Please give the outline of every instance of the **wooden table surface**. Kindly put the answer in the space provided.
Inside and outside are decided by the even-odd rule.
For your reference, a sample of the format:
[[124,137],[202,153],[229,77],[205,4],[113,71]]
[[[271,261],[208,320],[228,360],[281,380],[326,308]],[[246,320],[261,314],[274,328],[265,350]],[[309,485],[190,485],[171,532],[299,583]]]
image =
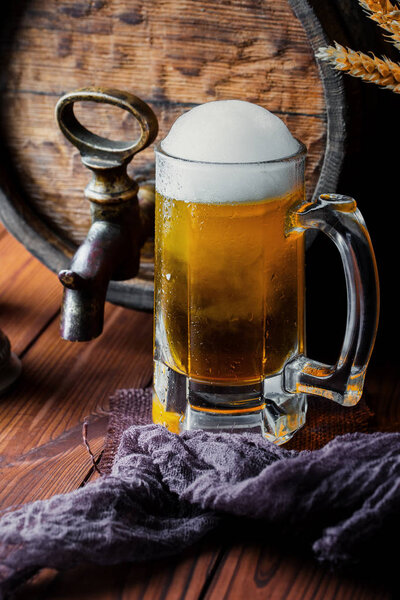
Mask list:
[[[0,327],[10,339],[13,349],[22,358],[23,374],[13,388],[0,398],[0,509],[73,490],[89,481],[94,475],[90,458],[82,442],[82,423],[87,417],[90,446],[96,457],[101,456],[107,424],[108,398],[119,388],[149,386],[152,378],[152,315],[106,304],[104,335],[89,343],[75,344],[62,340],[57,332],[62,291],[57,278],[35,259],[0,225]],[[212,535],[182,555],[166,560],[137,565],[124,564],[109,568],[88,566],[61,573],[47,569],[42,571],[18,593],[17,598],[22,600],[67,598],[109,600],[235,599],[312,600],[354,599],[361,600],[399,598],[400,592],[392,583],[380,580],[378,572],[374,580],[360,575],[349,577],[330,572],[312,559],[267,539],[263,540],[245,532],[231,530]],[[379,430],[400,430],[399,386],[396,382],[396,369],[389,364],[370,366],[365,394],[369,405],[376,411]]]

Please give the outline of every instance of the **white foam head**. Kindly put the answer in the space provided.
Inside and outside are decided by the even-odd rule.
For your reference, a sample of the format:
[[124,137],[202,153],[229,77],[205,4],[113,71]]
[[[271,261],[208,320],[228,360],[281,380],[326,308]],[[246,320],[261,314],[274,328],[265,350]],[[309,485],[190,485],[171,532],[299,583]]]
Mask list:
[[194,202],[241,202],[281,195],[293,187],[293,179],[288,168],[288,162],[279,163],[269,162],[289,157],[297,153],[300,148],[299,142],[293,137],[283,121],[264,108],[248,102],[232,100],[205,103],[196,107],[179,117],[173,125],[169,133],[160,145],[161,152],[157,152],[157,190],[167,197]]

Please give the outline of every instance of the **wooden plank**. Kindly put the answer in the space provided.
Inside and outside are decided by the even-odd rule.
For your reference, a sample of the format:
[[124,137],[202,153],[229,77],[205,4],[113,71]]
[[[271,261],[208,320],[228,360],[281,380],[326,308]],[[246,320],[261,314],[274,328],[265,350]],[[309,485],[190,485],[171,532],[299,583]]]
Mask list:
[[[119,387],[140,387],[148,384],[152,374],[152,315],[140,313],[107,305],[105,330],[102,336],[87,344],[75,344],[59,339],[58,322],[53,322],[24,357],[24,375],[11,391],[5,395],[0,406],[0,421],[2,425],[2,434],[0,440],[0,452],[7,463],[12,463],[14,457],[26,455],[25,459],[29,461],[29,451],[54,441],[80,424],[86,416],[102,417],[107,409],[108,398]],[[29,500],[24,483],[23,501]],[[71,445],[76,446],[76,438],[71,436]],[[64,491],[64,485],[58,491]]]
[[[14,351],[25,354],[23,358],[23,372],[20,379],[10,391],[3,395],[0,405],[0,443],[2,487],[0,491],[0,500],[3,507],[76,488],[81,484],[91,466],[88,454],[82,443],[81,425],[85,416],[89,416],[89,434],[94,451],[98,453],[101,449],[107,422],[106,410],[108,397],[119,387],[131,387],[147,385],[151,378],[152,360],[152,316],[106,305],[105,333],[91,344],[73,344],[60,339],[58,329],[58,319],[53,320],[59,309],[62,290],[56,276],[29,254],[26,249],[2,228],[0,242],[2,265],[0,272],[0,303],[3,329],[10,338]],[[38,335],[38,341],[27,351]]]
[[[0,475],[2,482],[0,490],[0,506],[4,508],[18,505],[27,502],[48,498],[56,494],[63,493],[76,489],[82,485],[92,467],[91,459],[82,441],[82,428],[80,424],[65,434],[14,459],[8,461],[3,458],[0,464]],[[105,415],[96,419],[92,418],[90,426],[90,448],[94,455],[98,457],[102,450],[108,421],[107,416]]]
[[130,567],[126,578],[122,597],[126,600],[173,600],[180,598],[187,600],[196,600],[200,597],[204,584],[211,575],[219,554],[219,544],[214,535],[213,541],[209,538],[175,557],[162,560],[155,563],[149,562],[143,565],[138,564]]
[[84,566],[56,575],[51,570],[36,576],[14,600],[19,600],[39,598],[45,600],[97,598],[95,600],[175,600],[179,598],[186,600],[196,600],[200,598],[204,584],[212,574],[218,555],[219,544],[215,538],[208,538],[179,555],[161,560],[132,564],[121,564],[113,566]]
[[[71,491],[82,485],[91,471],[92,465],[88,452],[82,443],[82,422],[86,417],[89,421],[88,436],[92,452],[98,457],[102,449],[107,425],[107,410],[108,398],[118,387],[140,387],[148,385],[152,375],[152,315],[135,312],[107,305],[105,330],[102,337],[87,344],[72,344],[59,339],[57,322],[52,323],[24,356],[24,378],[4,397],[0,407],[0,476],[2,483],[0,491],[0,509],[14,507],[18,504],[47,498],[56,494]],[[40,585],[46,587],[56,574],[49,570],[39,574]],[[31,598],[31,584],[25,586]]]
[[14,352],[21,354],[38,334],[59,311],[62,295],[62,289],[57,277],[36,259],[1,226],[0,243],[0,327],[9,338]]
[[251,542],[234,543],[224,556],[207,593],[204,598],[208,600],[235,600],[241,598],[280,600],[356,600],[388,600],[392,597],[391,593],[382,586],[359,579],[336,574],[303,555],[292,555],[290,548],[280,549],[270,544]]

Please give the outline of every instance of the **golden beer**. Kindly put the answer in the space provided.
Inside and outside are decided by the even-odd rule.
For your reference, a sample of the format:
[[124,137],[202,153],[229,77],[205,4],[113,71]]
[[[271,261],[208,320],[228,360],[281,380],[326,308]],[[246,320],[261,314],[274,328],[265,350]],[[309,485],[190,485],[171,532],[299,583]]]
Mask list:
[[[280,371],[289,357],[303,351],[304,327],[304,257],[303,236],[289,231],[290,212],[303,198],[303,188],[299,188],[282,196],[255,201],[228,203],[189,202],[171,199],[157,193],[156,202],[155,312],[163,331],[168,350],[163,349],[164,362],[171,368],[197,381],[223,385],[251,384]],[[156,347],[155,355],[160,355]]]
[[[292,136],[282,121],[261,107],[237,100],[221,100],[195,107],[177,119],[169,133],[156,149],[155,312],[153,422],[166,425],[171,431],[255,432],[278,444],[286,442],[305,424],[308,394],[323,396],[345,405],[354,405],[361,396],[366,369],[375,338],[378,312],[378,283],[375,260],[365,224],[352,198],[336,194],[325,194],[312,201],[305,201],[304,175],[306,147]],[[340,252],[346,275],[348,315],[344,342],[337,365],[326,365],[306,357],[304,337],[304,300],[305,296],[304,235],[307,229],[320,230],[333,240]]]

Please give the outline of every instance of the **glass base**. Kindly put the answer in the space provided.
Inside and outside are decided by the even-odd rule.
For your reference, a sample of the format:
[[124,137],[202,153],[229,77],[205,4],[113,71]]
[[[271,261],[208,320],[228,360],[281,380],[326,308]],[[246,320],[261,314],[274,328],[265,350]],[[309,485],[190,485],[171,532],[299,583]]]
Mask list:
[[207,431],[252,432],[259,433],[270,441],[279,445],[286,442],[304,425],[307,408],[306,394],[289,394],[282,389],[282,373],[268,378],[261,382],[247,385],[221,385],[198,382],[183,374],[175,371],[160,361],[155,361],[153,407],[153,423],[165,425],[173,433],[198,429]]

